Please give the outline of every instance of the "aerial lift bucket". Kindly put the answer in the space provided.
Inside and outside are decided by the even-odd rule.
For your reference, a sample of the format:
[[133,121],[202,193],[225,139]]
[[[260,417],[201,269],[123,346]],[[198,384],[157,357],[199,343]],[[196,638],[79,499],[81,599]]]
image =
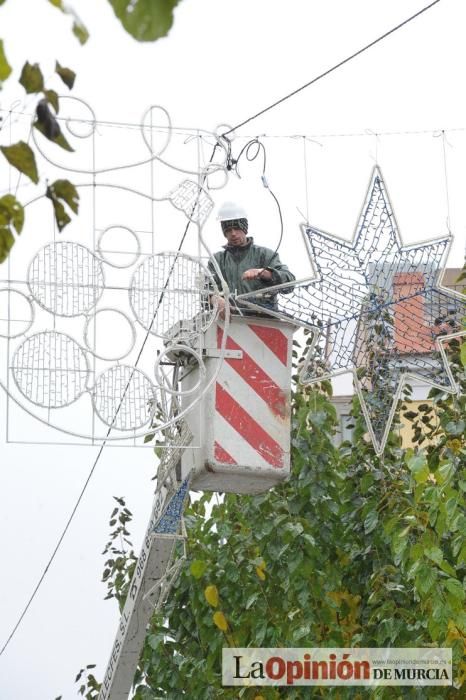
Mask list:
[[202,339],[202,354],[206,376],[201,378],[199,365],[186,369],[181,377],[182,392],[191,399],[196,386],[202,389],[215,374],[216,377],[193,410],[187,414],[186,420],[193,435],[192,443],[183,453],[181,464],[182,480],[192,473],[190,489],[250,494],[264,492],[287,478],[290,472],[290,405],[292,358],[292,338],[295,328],[290,324],[266,316],[257,317],[232,315],[227,331],[228,335],[223,358],[221,351],[223,327],[220,321],[208,328]]

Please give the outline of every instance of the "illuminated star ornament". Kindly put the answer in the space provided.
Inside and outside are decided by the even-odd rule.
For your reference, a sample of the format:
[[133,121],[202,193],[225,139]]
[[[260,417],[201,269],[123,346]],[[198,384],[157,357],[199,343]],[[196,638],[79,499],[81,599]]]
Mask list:
[[[380,170],[375,167],[352,244],[308,225],[302,229],[309,250],[315,274],[313,278],[275,287],[277,294],[277,309],[271,314],[312,330],[314,334],[313,343],[299,376],[303,385],[351,371],[376,454],[382,455],[404,383],[413,379],[451,393],[459,392],[448,363],[445,350],[451,338],[463,335],[461,321],[466,313],[466,297],[441,286],[441,279],[451,240],[450,236],[411,246],[403,246]],[[272,291],[270,287],[262,292],[241,296],[242,302],[253,308],[262,309],[261,296]]]

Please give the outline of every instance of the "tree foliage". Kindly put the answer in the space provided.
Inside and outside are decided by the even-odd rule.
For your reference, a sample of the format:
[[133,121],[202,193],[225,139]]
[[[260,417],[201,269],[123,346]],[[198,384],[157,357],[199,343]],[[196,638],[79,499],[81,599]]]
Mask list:
[[[412,449],[402,450],[396,428],[390,435],[384,457],[378,458],[365,438],[366,429],[356,397],[353,402],[354,440],[335,448],[333,439],[336,419],[327,382],[310,390],[299,386],[293,396],[292,449],[292,475],[289,481],[258,497],[228,495],[222,500],[208,493],[190,505],[186,515],[189,558],[161,614],[152,619],[137,672],[133,700],[195,698],[199,700],[226,698],[265,699],[323,697],[364,697],[358,689],[324,688],[317,689],[281,688],[230,688],[221,686],[221,654],[223,646],[282,647],[409,647],[444,646],[453,648],[455,683],[454,688],[405,688],[380,687],[370,690],[374,698],[461,698],[466,675],[465,650],[466,633],[465,592],[466,546],[466,448],[464,432],[465,396],[452,396],[433,389],[429,401],[410,412],[406,403],[399,408],[410,415],[415,427],[420,421],[428,433],[416,431]],[[450,362],[465,390],[465,350],[456,339],[449,346]],[[122,578],[121,592],[127,587],[127,577]]]
[[[173,23],[173,10],[180,0],[108,0],[115,14],[126,31],[138,41],[154,41],[167,35]],[[67,151],[73,151],[62,133],[59,122],[59,99],[56,91],[47,88],[39,64],[26,61],[20,73],[19,83],[28,95],[38,95],[38,100],[35,106],[36,119],[33,126],[47,139]],[[18,219],[11,216],[11,206],[16,211],[21,210],[22,223],[24,220],[24,205],[11,193],[0,201],[0,264],[6,260],[21,230],[14,224]],[[59,232],[72,220],[60,200],[62,198],[74,213],[78,214],[78,199],[76,191],[71,182],[64,180],[59,180],[46,187],[45,196],[51,200]],[[22,140],[15,144],[5,144],[0,147],[1,152],[11,166],[40,186],[40,177],[33,148]],[[72,20],[72,32],[81,44],[85,44],[89,37],[89,32],[73,7],[61,0],[48,0],[48,2]],[[0,90],[13,71],[8,61],[3,38],[0,38]],[[62,66],[56,61],[56,73],[71,91],[73,87],[76,75],[72,69]],[[0,0],[0,6],[5,4],[7,0]],[[73,194],[63,195],[64,190]]]

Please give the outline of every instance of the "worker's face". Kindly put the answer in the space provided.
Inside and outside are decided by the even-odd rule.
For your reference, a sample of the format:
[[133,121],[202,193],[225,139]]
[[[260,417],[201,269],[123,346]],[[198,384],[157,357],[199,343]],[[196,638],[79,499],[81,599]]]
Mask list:
[[239,247],[244,246],[247,242],[247,236],[245,232],[241,229],[232,227],[225,230],[224,233],[229,246]]

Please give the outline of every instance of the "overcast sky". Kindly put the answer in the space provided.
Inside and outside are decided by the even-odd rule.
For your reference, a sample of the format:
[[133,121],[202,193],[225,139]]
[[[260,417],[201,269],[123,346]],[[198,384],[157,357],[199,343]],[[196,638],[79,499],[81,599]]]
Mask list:
[[[240,130],[237,137],[262,135],[268,150],[268,179],[283,208],[286,230],[280,254],[300,277],[309,271],[299,228],[305,215],[314,226],[350,239],[375,162],[382,170],[405,243],[446,235],[449,226],[456,239],[449,265],[462,266],[466,226],[466,103],[464,85],[466,8],[463,0],[443,0],[433,9],[346,66]],[[163,104],[178,127],[213,130],[220,124],[235,125],[306,82],[366,44],[424,6],[423,0],[288,0],[183,0],[175,10],[175,22],[168,38],[151,45],[138,44],[122,30],[106,0],[74,2],[92,38],[81,48],[70,32],[67,19],[46,2],[9,0],[0,9],[0,30],[10,62],[19,70],[25,60],[40,62],[46,76],[53,75],[55,58],[78,73],[74,93],[89,102],[99,120],[137,124],[148,105]],[[75,697],[74,677],[83,664],[98,663],[97,676],[101,676],[109,655],[118,620],[116,605],[103,599],[101,552],[106,541],[113,495],[124,496],[135,516],[132,533],[138,548],[149,514],[155,465],[150,449],[106,448],[87,493],[61,549],[23,623],[0,660],[0,694],[2,700],[50,700],[61,694],[66,700]],[[93,462],[98,449],[11,444],[6,442],[5,396],[0,394],[0,477],[3,574],[0,580],[0,646],[4,643],[44,567]],[[253,165],[242,180],[232,180],[224,190],[214,194],[216,203],[236,197],[248,207],[254,237],[269,246],[278,236],[276,213]],[[101,128],[99,134],[112,143],[103,150],[103,157],[129,162],[133,156],[130,130]],[[15,109],[30,114],[33,105],[12,77],[0,97],[3,111],[19,98]],[[41,434],[42,427],[14,413],[11,429],[26,441]],[[213,216],[205,228],[209,245],[216,249],[222,242]],[[8,169],[0,163],[0,190],[8,189]],[[162,245],[175,248],[179,239],[169,230]],[[34,197],[33,187],[19,187],[18,196]],[[17,116],[15,133],[28,123]],[[5,128],[0,134],[0,143],[9,143]],[[29,250],[31,236],[17,250]]]

